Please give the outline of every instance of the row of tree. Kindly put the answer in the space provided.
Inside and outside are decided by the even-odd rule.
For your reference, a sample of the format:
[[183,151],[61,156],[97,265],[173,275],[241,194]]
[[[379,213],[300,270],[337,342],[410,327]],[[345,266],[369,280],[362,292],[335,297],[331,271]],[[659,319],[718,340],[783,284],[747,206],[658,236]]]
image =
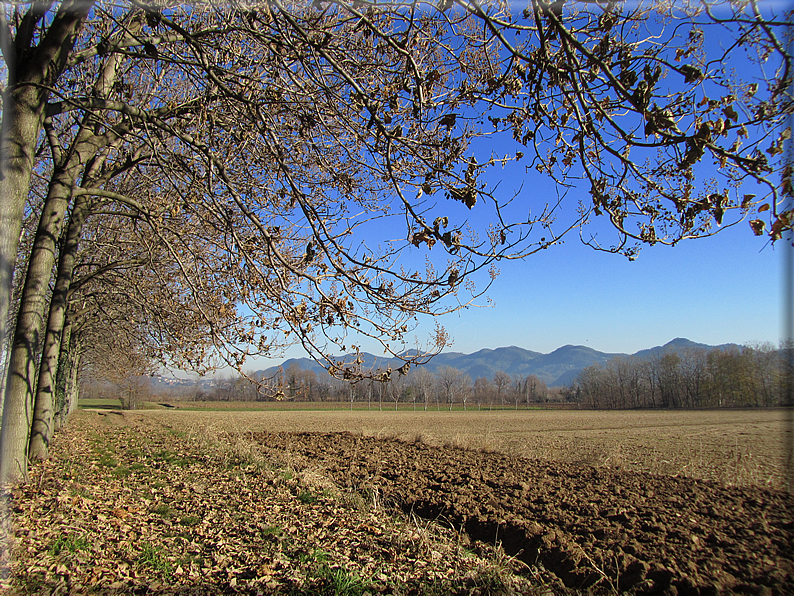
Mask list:
[[[466,307],[491,285],[499,259],[523,257],[555,245],[565,234],[603,216],[615,230],[614,242],[598,247],[634,258],[639,246],[702,237],[749,218],[753,232],[775,241],[791,228],[792,212],[784,206],[791,171],[783,153],[794,63],[785,43],[789,25],[784,15],[756,0],[721,6],[704,3],[532,2],[524,11],[466,0],[415,3],[315,2],[301,6],[265,1],[168,3],[152,0],[58,0],[4,4],[0,9],[2,124],[0,128],[0,346],[4,368],[0,441],[0,483],[25,478],[29,459],[45,457],[53,432],[75,405],[78,375],[100,382],[139,378],[163,365],[202,372],[221,364],[241,370],[250,355],[272,356],[287,344],[299,343],[338,378],[390,380],[391,371],[363,371],[360,362],[338,363],[329,355],[354,351],[361,335],[379,340],[388,354],[405,354],[419,315],[434,316]],[[485,171],[521,162],[526,174],[552,178],[561,190],[556,197],[540,197],[483,183]],[[440,326],[403,367],[424,362],[449,342]],[[498,146],[478,141],[498,137]]]
[[581,372],[571,390],[574,400],[584,406],[600,409],[652,408],[755,407],[779,406],[785,403],[787,384],[791,379],[789,355],[785,349],[776,349],[769,344],[720,350],[689,349],[659,353],[647,358],[615,358],[603,365],[589,366]]
[[[330,375],[317,375],[313,370],[303,370],[293,362],[288,368],[282,369],[272,378],[258,378],[254,375],[229,375],[215,380],[209,385],[198,382],[192,386],[183,385],[175,387],[154,389],[148,377],[137,377],[134,382],[114,383],[88,382],[82,394],[98,398],[121,397],[123,407],[134,407],[145,399],[171,400],[227,401],[365,402],[382,410],[384,404],[408,404],[425,410],[458,407],[518,407],[562,400],[563,391],[556,389],[549,390],[545,383],[534,375],[510,375],[498,371],[492,379],[478,378],[472,381],[471,377],[458,369],[446,366],[433,373],[420,366],[403,375],[395,375],[380,379],[369,378],[355,382],[340,380]],[[134,394],[138,397],[134,402],[125,396]]]
[[271,378],[251,379],[257,375],[226,376],[206,385],[200,384],[153,390],[147,376],[113,385],[92,384],[87,393],[94,397],[110,397],[121,394],[123,407],[133,407],[144,399],[218,401],[240,401],[365,402],[383,409],[383,404],[408,404],[423,410],[459,407],[515,408],[554,403],[597,409],[750,407],[783,406],[787,389],[787,351],[765,344],[724,349],[690,349],[660,352],[648,357],[616,357],[604,364],[595,364],[583,369],[571,386],[549,388],[535,375],[510,375],[499,370],[491,379],[480,377],[473,380],[464,372],[452,367],[441,367],[435,374],[422,367],[380,381],[372,378],[353,383],[302,369],[294,362]]
[[319,380],[313,371],[305,371],[293,364],[285,370],[280,371],[271,381],[277,389],[276,398],[305,401],[336,401],[367,402],[370,408],[374,402],[380,410],[384,403],[393,404],[395,408],[400,404],[408,404],[426,410],[431,407],[437,409],[459,407],[504,407],[508,405],[517,409],[521,405],[544,403],[552,399],[559,399],[559,392],[549,390],[544,382],[534,375],[518,375],[510,376],[503,372],[497,372],[491,380],[483,377],[472,380],[469,375],[454,367],[444,366],[433,373],[422,367],[415,368],[406,375],[393,375],[384,380],[369,379],[356,383],[341,383],[333,379]]

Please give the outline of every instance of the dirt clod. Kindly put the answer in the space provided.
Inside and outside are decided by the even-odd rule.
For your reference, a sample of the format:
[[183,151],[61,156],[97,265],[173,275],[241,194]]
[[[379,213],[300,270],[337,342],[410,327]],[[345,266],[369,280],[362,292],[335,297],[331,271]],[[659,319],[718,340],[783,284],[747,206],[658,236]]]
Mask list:
[[445,520],[480,542],[500,542],[506,552],[530,564],[541,563],[570,589],[620,590],[641,594],[794,593],[794,557],[790,545],[792,499],[783,493],[756,488],[738,488],[692,479],[561,463],[556,464],[500,454],[449,448],[424,449],[414,444],[343,433],[261,433],[254,439],[268,449],[302,456],[341,485],[360,492],[377,491],[389,502],[427,518]]

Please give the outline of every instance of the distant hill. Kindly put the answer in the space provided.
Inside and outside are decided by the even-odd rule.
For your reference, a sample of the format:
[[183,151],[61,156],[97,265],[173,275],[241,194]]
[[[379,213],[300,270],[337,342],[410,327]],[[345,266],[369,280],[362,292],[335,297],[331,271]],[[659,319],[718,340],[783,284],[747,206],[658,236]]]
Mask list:
[[685,338],[677,338],[672,340],[663,346],[659,346],[652,348],[639,351],[634,355],[641,358],[646,358],[661,352],[672,352],[685,351],[689,349],[699,349],[712,350],[716,349],[723,350],[741,347],[737,344],[732,343],[728,344],[723,344],[716,346],[694,342]]
[[[494,349],[483,349],[471,354],[447,352],[434,357],[424,368],[433,373],[446,366],[458,369],[469,375],[473,380],[479,377],[491,379],[496,372],[503,371],[511,377],[515,375],[525,376],[534,374],[550,387],[568,385],[575,380],[581,370],[594,364],[603,364],[617,356],[629,357],[627,353],[604,353],[585,346],[565,345],[548,354],[544,354],[513,346]],[[634,356],[645,358],[664,351],[681,351],[692,348],[710,349],[729,349],[737,344],[726,344],[718,346],[697,343],[683,338],[677,338],[664,345],[639,351]],[[378,357],[369,353],[363,353],[363,368],[398,368],[402,364],[401,360]],[[319,376],[325,373],[324,369],[310,358],[286,359],[281,366],[286,370],[293,362],[304,370],[313,370]],[[259,373],[268,376],[275,374],[279,367],[273,367]],[[353,357],[349,356],[346,360],[351,361]],[[342,356],[335,360],[345,360]]]
[[594,364],[603,364],[617,356],[625,356],[625,354],[607,353],[601,352],[585,346],[566,345],[546,355],[542,355],[533,362],[533,371],[529,374],[535,374],[550,387],[568,384],[575,379],[581,370]]

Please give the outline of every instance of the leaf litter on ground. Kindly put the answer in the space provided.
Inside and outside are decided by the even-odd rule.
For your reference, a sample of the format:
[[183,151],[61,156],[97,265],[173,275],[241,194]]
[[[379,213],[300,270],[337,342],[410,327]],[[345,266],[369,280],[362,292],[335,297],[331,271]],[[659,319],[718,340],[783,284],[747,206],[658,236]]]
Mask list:
[[511,594],[548,593],[549,588],[539,571],[504,555],[499,546],[472,542],[452,528],[404,514],[379,501],[378,493],[360,494],[341,489],[311,467],[311,461],[295,459],[287,451],[279,457],[267,454],[243,433],[218,432],[176,424],[141,413],[78,411],[53,440],[50,459],[32,466],[28,483],[14,488],[7,497],[3,523],[10,531],[10,552],[5,555],[0,589],[11,594],[67,594],[102,593],[171,594]]

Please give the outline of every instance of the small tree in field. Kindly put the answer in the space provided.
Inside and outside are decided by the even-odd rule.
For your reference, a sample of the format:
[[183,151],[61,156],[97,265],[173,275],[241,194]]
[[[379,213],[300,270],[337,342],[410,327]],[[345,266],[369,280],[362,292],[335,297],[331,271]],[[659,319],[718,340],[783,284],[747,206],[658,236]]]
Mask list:
[[85,365],[88,370],[87,375],[95,381],[109,383],[114,389],[123,409],[131,410],[136,409],[150,396],[151,388],[150,375],[154,373],[155,365],[151,357],[142,350],[134,343],[134,339],[122,336],[111,337],[103,344],[87,351],[87,361]]
[[412,387],[414,396],[420,396],[422,400],[424,410],[427,410],[431,394],[433,393],[434,377],[425,367],[418,367],[410,372],[408,378],[408,383]]
[[404,376],[400,374],[392,377],[386,384],[388,394],[394,402],[395,411],[397,411],[399,402],[402,400],[405,395],[407,387],[407,384]]
[[505,396],[511,386],[511,379],[509,375],[503,371],[497,371],[494,375],[493,382],[499,399],[500,405],[503,408]]
[[145,400],[149,398],[150,394],[151,384],[149,378],[144,376],[130,376],[115,383],[118,388],[122,409],[131,410],[139,408]]
[[477,402],[478,410],[481,409],[483,401],[487,400],[490,406],[492,403],[492,386],[487,379],[483,377],[479,377],[474,382],[473,390],[476,401]]
[[534,375],[528,375],[524,381],[524,391],[527,407],[532,403],[536,403],[544,401],[548,393],[548,389],[544,381],[543,381]]
[[454,367],[444,366],[439,369],[438,376],[438,380],[440,388],[449,405],[449,410],[452,411],[454,404],[458,402],[462,402],[465,410],[466,408],[466,402],[470,396],[471,390],[471,380],[469,376]]
[[515,406],[515,410],[517,410],[520,403],[523,399],[525,387],[525,378],[518,374],[514,374],[512,379],[510,389]]

